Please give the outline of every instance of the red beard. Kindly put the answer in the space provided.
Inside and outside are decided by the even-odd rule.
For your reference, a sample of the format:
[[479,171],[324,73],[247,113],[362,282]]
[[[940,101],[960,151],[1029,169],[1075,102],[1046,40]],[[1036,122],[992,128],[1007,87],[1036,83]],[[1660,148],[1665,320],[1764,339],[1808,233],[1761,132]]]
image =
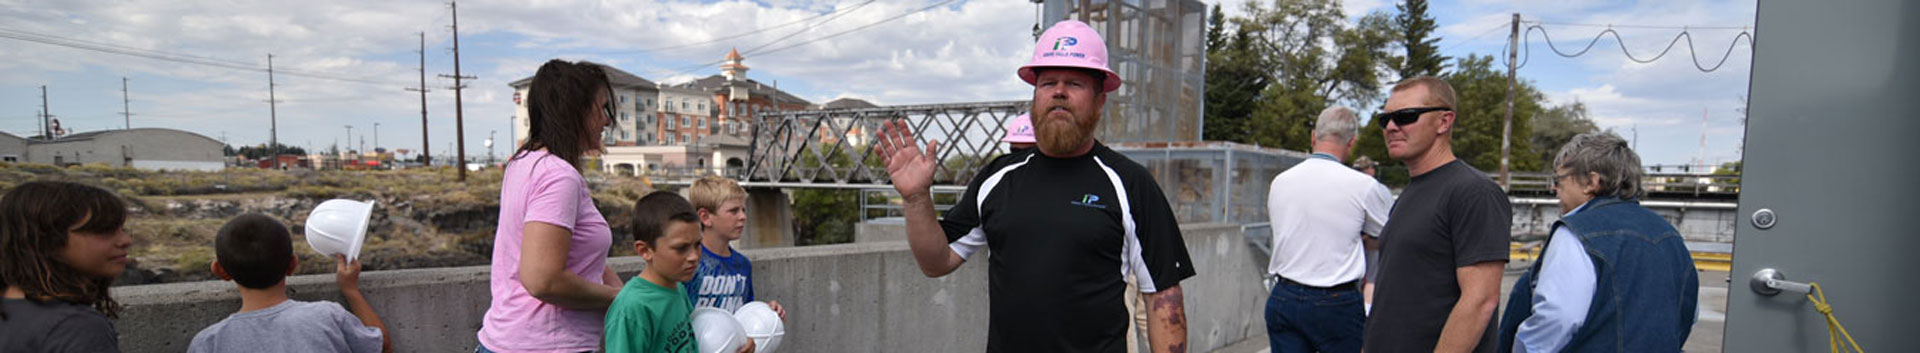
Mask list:
[[1044,112],[1034,112],[1034,124],[1038,146],[1043,153],[1052,156],[1066,156],[1079,152],[1091,143],[1091,136],[1094,127],[1100,119],[1098,110],[1084,116],[1071,111],[1067,113],[1074,115],[1074,119],[1068,120],[1055,118]]

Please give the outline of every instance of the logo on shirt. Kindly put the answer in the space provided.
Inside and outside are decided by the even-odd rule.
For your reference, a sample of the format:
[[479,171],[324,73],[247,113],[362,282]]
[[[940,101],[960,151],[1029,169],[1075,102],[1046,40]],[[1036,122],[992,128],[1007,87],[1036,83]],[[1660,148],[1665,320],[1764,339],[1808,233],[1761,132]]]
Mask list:
[[1072,205],[1094,208],[1106,209],[1106,205],[1097,203],[1102,199],[1098,195],[1090,194],[1086,194],[1079,200],[1070,202]]

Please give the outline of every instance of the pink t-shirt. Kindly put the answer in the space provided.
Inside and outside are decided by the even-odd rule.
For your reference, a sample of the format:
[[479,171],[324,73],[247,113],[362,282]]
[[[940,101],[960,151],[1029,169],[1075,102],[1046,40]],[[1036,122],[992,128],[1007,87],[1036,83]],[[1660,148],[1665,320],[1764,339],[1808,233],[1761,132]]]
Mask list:
[[532,151],[507,164],[500,194],[500,209],[492,259],[490,284],[491,304],[485,315],[478,339],[490,350],[498,352],[569,352],[590,351],[600,348],[605,310],[572,310],[546,303],[530,295],[520,281],[519,266],[525,222],[547,223],[571,230],[571,244],[564,269],[592,283],[602,283],[612,235],[609,226],[595,206],[581,174],[565,161],[544,151]]

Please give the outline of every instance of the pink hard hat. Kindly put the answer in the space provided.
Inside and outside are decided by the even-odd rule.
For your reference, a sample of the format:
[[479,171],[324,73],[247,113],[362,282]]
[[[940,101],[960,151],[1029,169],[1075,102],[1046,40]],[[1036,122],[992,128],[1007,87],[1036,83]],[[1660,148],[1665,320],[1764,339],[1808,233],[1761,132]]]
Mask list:
[[1099,34],[1085,23],[1074,20],[1065,20],[1055,24],[1044,32],[1036,44],[1030,62],[1018,69],[1019,78],[1031,85],[1036,82],[1037,76],[1033,69],[1040,67],[1066,67],[1092,69],[1104,72],[1107,76],[1104,82],[1103,92],[1111,92],[1121,86],[1122,78],[1108,67],[1107,48]]
[[1003,142],[1012,143],[1036,143],[1033,127],[1029,114],[1022,114],[1009,122],[1006,128],[1006,134],[1003,139]]

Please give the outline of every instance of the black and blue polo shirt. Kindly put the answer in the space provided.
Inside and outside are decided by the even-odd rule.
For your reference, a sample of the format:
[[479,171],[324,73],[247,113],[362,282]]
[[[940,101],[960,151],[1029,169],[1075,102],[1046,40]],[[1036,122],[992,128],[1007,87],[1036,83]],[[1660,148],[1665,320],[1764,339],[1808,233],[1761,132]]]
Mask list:
[[1071,158],[1051,158],[1032,149],[1002,156],[982,168],[961,198],[941,221],[952,250],[965,259],[985,248],[993,252],[989,262],[990,317],[988,351],[1124,352],[1128,316],[1123,302],[1126,276],[1137,276],[1139,289],[1145,293],[1158,292],[1196,274],[1175,218],[1161,190],[1146,168],[1097,142],[1089,153]]

